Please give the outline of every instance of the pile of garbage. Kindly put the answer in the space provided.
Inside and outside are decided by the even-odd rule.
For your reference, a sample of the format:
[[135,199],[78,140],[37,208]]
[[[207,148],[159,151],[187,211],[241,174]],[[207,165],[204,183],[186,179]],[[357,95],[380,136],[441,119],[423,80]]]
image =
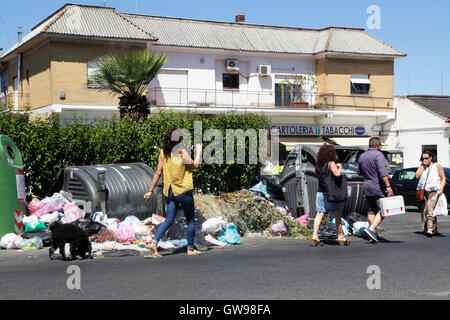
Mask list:
[[[86,232],[92,245],[92,252],[94,256],[116,256],[137,255],[143,252],[148,252],[148,248],[159,226],[165,221],[165,217],[154,215],[142,221],[133,215],[129,215],[121,221],[116,218],[108,218],[106,214],[99,212],[88,215],[73,202],[70,193],[60,192],[42,200],[34,199],[28,206],[28,216],[22,218],[26,231],[19,235],[11,233],[3,236],[0,241],[1,248],[6,249],[36,250],[51,245],[51,233],[49,226],[56,222],[76,225]],[[201,211],[196,210],[194,218],[196,227],[195,246],[200,249],[213,246],[226,246],[243,243],[235,226],[222,220],[203,218]],[[167,231],[157,246],[162,250],[173,250],[182,248],[187,246],[186,234],[187,228],[183,211],[179,210],[173,224]]]
[[222,219],[227,223],[233,224],[237,228],[237,232],[242,236],[282,236],[309,239],[312,233],[308,228],[309,218],[307,214],[296,219],[290,214],[283,197],[280,183],[269,179],[277,179],[277,176],[270,176],[264,181],[262,181],[248,190],[242,190],[223,194],[219,196],[205,195],[194,195],[196,207],[203,211],[205,217],[217,219]]

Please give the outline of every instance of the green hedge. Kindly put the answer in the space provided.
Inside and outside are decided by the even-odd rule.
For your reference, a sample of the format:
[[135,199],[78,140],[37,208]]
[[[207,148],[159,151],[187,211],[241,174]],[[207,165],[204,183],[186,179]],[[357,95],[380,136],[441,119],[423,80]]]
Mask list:
[[[41,197],[57,192],[60,186],[57,180],[57,174],[60,168],[70,166],[138,162],[144,162],[156,169],[158,155],[162,144],[162,139],[168,129],[174,126],[188,129],[194,135],[194,121],[202,121],[203,132],[209,128],[215,128],[221,130],[224,138],[224,150],[226,143],[226,129],[241,129],[245,131],[249,129],[269,129],[269,121],[266,116],[252,114],[240,115],[229,113],[216,116],[205,116],[194,114],[181,115],[172,113],[162,113],[158,115],[149,117],[145,122],[139,123],[129,118],[117,119],[104,119],[91,122],[81,119],[77,119],[71,123],[60,123],[58,116],[52,115],[50,119],[29,121],[29,113],[21,114],[0,113],[0,134],[8,135],[15,143],[21,152],[25,168],[27,191]],[[257,182],[259,175],[261,164],[225,164],[225,158],[223,165],[212,165],[202,164],[199,169],[194,171],[194,180],[195,188],[205,193],[214,193],[229,192],[248,187]],[[248,141],[246,141],[246,150],[248,150]],[[204,146],[210,143],[205,141]]]

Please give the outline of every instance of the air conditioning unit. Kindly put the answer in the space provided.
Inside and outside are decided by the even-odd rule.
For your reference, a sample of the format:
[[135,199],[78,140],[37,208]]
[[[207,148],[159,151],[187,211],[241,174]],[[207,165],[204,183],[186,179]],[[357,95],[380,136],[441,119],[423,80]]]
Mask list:
[[239,61],[236,59],[230,59],[226,60],[226,69],[229,71],[238,71],[239,69]]
[[271,72],[271,66],[269,65],[259,65],[258,68],[258,74],[261,76],[270,76]]

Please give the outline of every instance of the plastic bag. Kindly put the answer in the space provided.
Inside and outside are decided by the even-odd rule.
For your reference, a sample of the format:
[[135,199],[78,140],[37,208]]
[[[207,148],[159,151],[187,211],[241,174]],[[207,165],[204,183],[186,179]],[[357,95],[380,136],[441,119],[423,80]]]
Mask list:
[[34,200],[28,205],[28,213],[35,216],[40,217],[43,215],[56,211],[55,207],[52,205],[48,203],[40,201]]
[[35,232],[26,232],[22,234],[22,238],[25,239],[30,239],[35,237],[39,237],[42,241],[44,246],[50,246],[51,244],[51,231],[47,229],[46,229]]
[[250,191],[257,192],[263,194],[267,199],[270,196],[267,190],[267,187],[265,183],[260,181],[260,182],[251,188],[250,187]]
[[287,229],[283,220],[279,220],[271,226],[270,231],[273,233],[280,233],[287,232]]
[[[346,219],[341,218],[341,222],[343,226],[344,225],[348,230],[349,228],[349,224]],[[335,223],[335,221],[336,221],[334,217],[333,218],[331,222],[332,223],[336,224]]]
[[227,224],[222,217],[218,217],[214,218],[211,218],[204,222],[203,221],[202,228],[202,232],[209,234],[216,234],[220,233],[227,228]]
[[355,235],[364,236],[364,229],[368,228],[369,227],[369,223],[368,222],[358,221],[354,223],[352,227],[353,229],[353,234]]
[[63,195],[58,193],[54,193],[52,197],[46,197],[45,199],[41,200],[41,203],[47,203],[51,205],[54,209],[53,211],[61,211],[66,204],[70,203]]
[[242,244],[242,240],[235,225],[233,224],[229,224],[225,230],[217,237],[217,241],[218,240],[227,244],[227,245]]
[[300,217],[295,219],[300,225],[307,227],[309,222],[309,215],[305,214]]
[[105,227],[104,225],[98,222],[93,221],[89,219],[79,219],[69,223],[79,227],[86,232],[86,233],[88,237],[92,235],[96,234]]
[[135,239],[135,235],[134,228],[132,225],[128,224],[120,224],[115,234],[116,238],[118,242],[133,242]]
[[23,218],[23,220],[25,227],[25,232],[34,232],[45,229],[47,228],[45,224],[43,222],[39,221],[38,217],[33,215],[34,216],[27,216]]
[[13,233],[10,233],[3,236],[0,241],[0,245],[2,248],[10,250],[11,249],[19,249],[23,240],[22,237],[19,236]]
[[140,237],[140,236],[144,236],[144,237],[150,234],[149,230],[146,227],[137,217],[133,216],[127,216],[124,221],[119,224],[119,229],[121,225],[129,225],[133,227],[135,236]]
[[30,239],[24,239],[21,244],[20,248],[23,250],[34,250],[41,249],[43,246],[43,241],[38,237],[34,237]]
[[84,218],[85,214],[85,212],[78,207],[74,202],[70,202],[72,203],[67,204],[63,207],[64,213],[64,223],[70,223],[79,219]]
[[448,216],[447,200],[445,194],[443,194],[440,196],[439,197],[434,210],[433,212],[433,216],[437,216],[440,215],[444,216]]
[[46,214],[40,217],[39,220],[44,223],[44,224],[49,225],[59,220],[62,215],[62,214],[57,211],[54,212],[50,214]]

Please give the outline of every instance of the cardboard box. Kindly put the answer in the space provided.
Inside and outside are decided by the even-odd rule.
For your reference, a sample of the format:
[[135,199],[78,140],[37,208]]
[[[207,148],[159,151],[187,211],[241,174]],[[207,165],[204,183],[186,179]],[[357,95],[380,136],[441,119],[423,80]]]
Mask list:
[[401,196],[394,196],[382,198],[378,200],[381,211],[381,214],[383,217],[397,215],[406,213],[405,208],[403,196],[399,195]]

